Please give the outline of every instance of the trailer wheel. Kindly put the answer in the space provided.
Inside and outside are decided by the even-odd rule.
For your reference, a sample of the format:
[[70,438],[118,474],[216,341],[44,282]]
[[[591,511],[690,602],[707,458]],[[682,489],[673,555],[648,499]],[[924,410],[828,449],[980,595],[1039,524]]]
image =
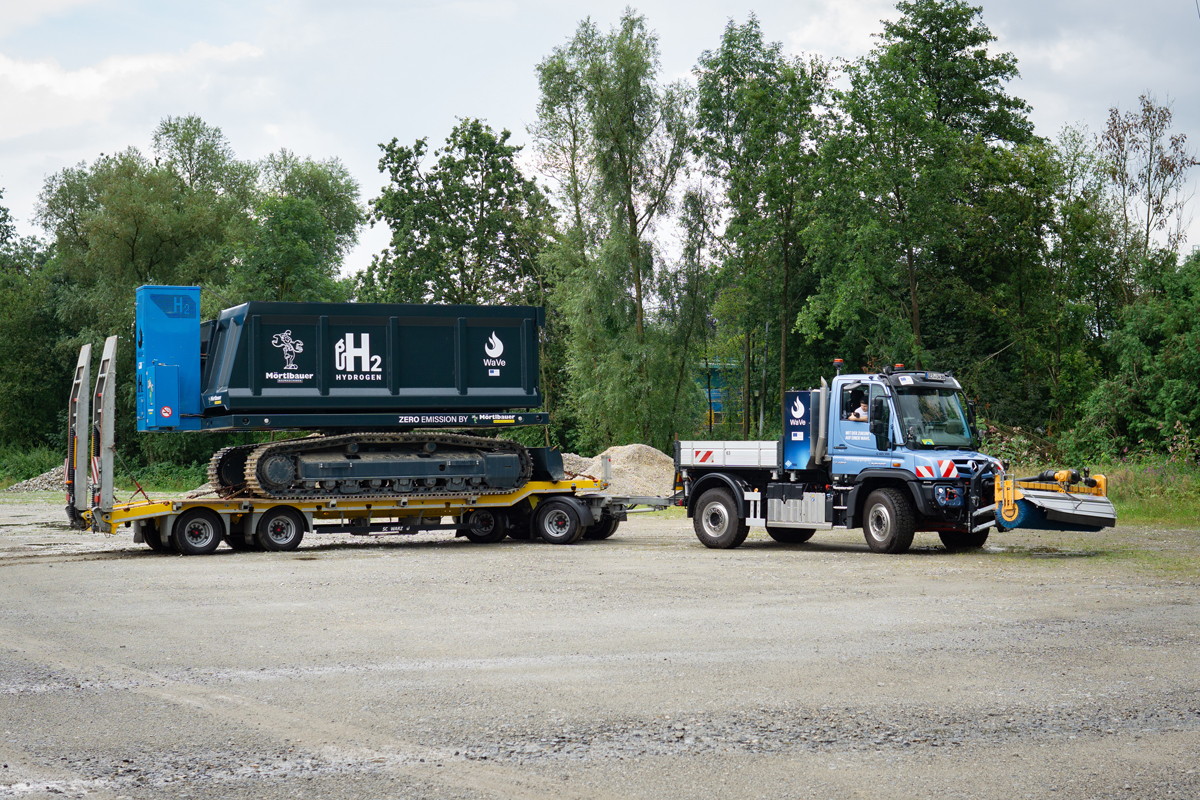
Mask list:
[[811,539],[815,533],[815,529],[806,529],[784,528],[767,526],[766,530],[769,536],[777,542],[784,544],[797,544],[806,542]]
[[286,551],[295,550],[299,545],[304,535],[305,523],[303,516],[293,508],[285,506],[277,506],[266,512],[257,525],[256,537],[260,545],[268,551]]
[[696,534],[701,543],[710,548],[717,549],[731,549],[740,546],[748,535],[749,528],[742,519],[738,517],[737,507],[732,496],[723,489],[711,489],[702,494],[695,507],[693,523]]
[[146,520],[143,524],[142,530],[143,542],[153,551],[157,553],[164,553],[170,551],[170,546],[162,542],[158,520]]
[[558,500],[550,500],[539,504],[535,518],[535,530],[542,539],[553,544],[571,544],[581,537],[584,530],[576,509],[568,503]]
[[505,539],[508,534],[507,520],[502,512],[489,509],[476,509],[468,514],[464,522],[471,528],[463,533],[470,542],[484,544],[497,543]]
[[961,532],[947,531],[939,532],[939,536],[945,547],[951,551],[956,551],[980,548],[985,544],[991,529],[986,529],[980,532]]
[[588,527],[583,534],[584,540],[603,540],[612,536],[619,527],[620,521],[610,515],[604,515],[600,522]]
[[910,502],[902,493],[893,488],[882,488],[874,491],[868,496],[864,509],[864,517],[863,528],[866,541],[871,550],[878,553],[897,554],[906,552],[911,545],[915,531],[914,515]]
[[179,552],[184,555],[209,555],[218,548],[225,532],[225,525],[220,516],[206,509],[196,508],[184,512],[176,519],[172,529],[172,537]]
[[257,537],[252,537],[253,541],[250,543],[247,542],[244,534],[240,532],[231,532],[226,534],[225,538],[225,542],[230,549],[238,552],[259,551],[263,549],[257,541]]

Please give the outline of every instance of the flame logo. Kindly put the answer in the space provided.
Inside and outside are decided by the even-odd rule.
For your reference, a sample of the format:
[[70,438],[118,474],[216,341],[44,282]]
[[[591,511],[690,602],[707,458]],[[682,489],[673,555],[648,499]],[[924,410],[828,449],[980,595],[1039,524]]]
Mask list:
[[797,396],[791,410],[792,417],[798,420],[802,418],[804,414],[804,407],[799,396]]
[[485,345],[485,352],[489,358],[497,358],[503,353],[504,347],[502,341],[498,339],[495,332],[493,331],[489,340]]

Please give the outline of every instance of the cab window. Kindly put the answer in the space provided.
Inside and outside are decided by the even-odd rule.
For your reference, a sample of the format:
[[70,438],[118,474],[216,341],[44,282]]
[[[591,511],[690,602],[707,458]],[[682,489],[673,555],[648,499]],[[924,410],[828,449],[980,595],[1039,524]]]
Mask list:
[[868,397],[868,388],[861,384],[848,384],[843,387],[840,408],[840,419],[855,422],[867,422],[867,409],[863,409],[863,403]]

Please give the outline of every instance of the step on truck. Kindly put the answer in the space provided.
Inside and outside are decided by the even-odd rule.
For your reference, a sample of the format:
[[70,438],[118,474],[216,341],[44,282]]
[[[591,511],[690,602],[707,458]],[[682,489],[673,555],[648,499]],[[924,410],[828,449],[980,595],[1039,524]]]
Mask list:
[[967,401],[957,380],[951,374],[893,367],[876,374],[840,374],[840,362],[831,386],[824,378],[819,389],[785,392],[783,436],[777,441],[678,441],[674,450],[677,485],[699,541],[709,548],[736,548],[746,539],[750,526],[763,526],[770,537],[781,543],[805,543],[819,531],[861,528],[871,551],[894,554],[907,552],[917,531],[936,532],[947,549],[981,548],[992,532],[1024,528],[1094,532],[1117,523],[1104,476],[1071,469],[1049,471],[1027,478],[1014,477],[1000,460],[980,452],[973,405]]
[[602,480],[565,474],[561,454],[550,448],[532,448],[494,435],[505,428],[547,424],[538,383],[538,330],[545,324],[542,307],[249,302],[220,312],[214,320],[200,321],[200,287],[146,286],[137,288],[134,330],[137,431],[151,435],[170,435],[181,431],[272,432],[270,440],[222,448],[208,463],[209,492],[177,498],[114,500],[114,426],[118,336],[106,339],[93,392],[91,345],[81,348],[70,395],[66,468],[67,516],[73,527],[108,533],[123,525],[152,550],[192,555],[213,553],[223,541],[233,550],[293,550],[307,533],[344,533],[373,536],[449,531],[478,543],[534,537],[557,544],[610,537],[634,507],[665,507],[665,498],[610,497]]

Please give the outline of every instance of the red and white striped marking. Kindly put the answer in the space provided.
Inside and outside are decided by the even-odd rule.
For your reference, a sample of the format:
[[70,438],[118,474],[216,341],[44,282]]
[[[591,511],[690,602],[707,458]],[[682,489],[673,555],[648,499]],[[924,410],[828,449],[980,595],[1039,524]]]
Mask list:
[[959,477],[959,474],[953,460],[938,460],[937,463],[939,473],[942,478],[955,478]]
[[695,450],[694,453],[694,457],[698,463],[704,463],[711,460],[714,451],[712,450],[705,451]]
[[916,466],[916,474],[918,478],[927,479],[932,479],[935,477],[933,468],[929,466]]

